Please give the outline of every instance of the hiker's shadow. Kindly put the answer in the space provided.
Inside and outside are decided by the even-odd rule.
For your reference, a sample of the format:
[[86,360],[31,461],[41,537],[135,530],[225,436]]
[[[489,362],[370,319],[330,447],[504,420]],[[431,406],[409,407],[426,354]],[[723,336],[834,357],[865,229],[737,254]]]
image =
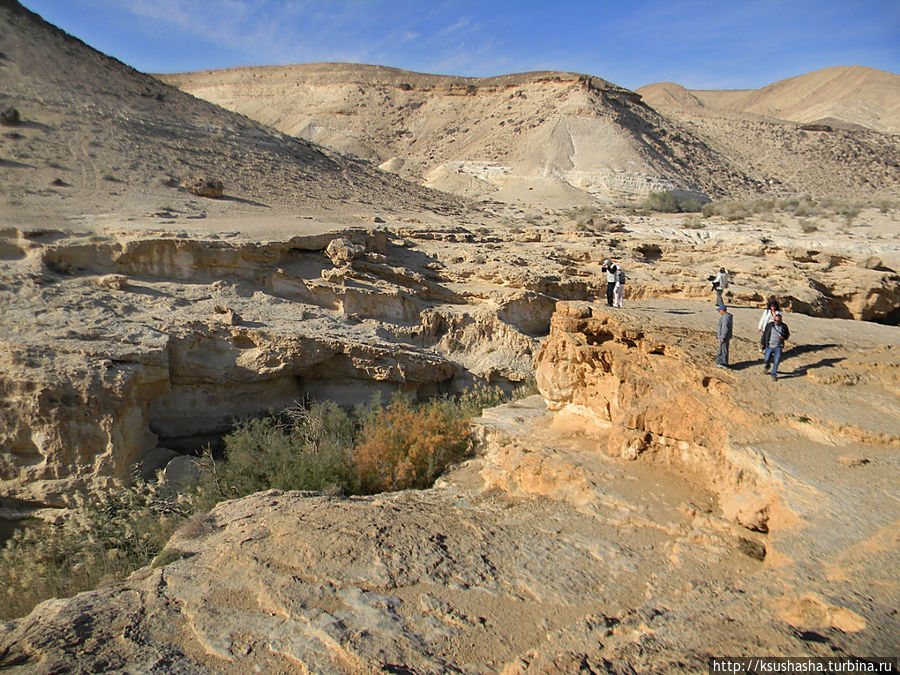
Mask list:
[[[831,348],[840,347],[835,343],[828,343],[826,344],[815,344],[797,345],[783,352],[780,364],[783,364],[793,358],[805,354]],[[844,357],[836,358],[823,359],[816,363],[799,367],[795,370],[793,375],[789,373],[784,377],[799,376],[805,374],[808,370],[820,367],[829,367],[840,361],[844,360]],[[735,363],[731,365],[731,370],[743,370],[755,366],[761,366],[763,359],[763,353],[760,353],[758,358]]]
[[831,348],[839,347],[841,345],[834,343],[827,344],[809,344],[793,346],[783,352],[783,358],[786,358]]
[[[832,367],[845,360],[845,357],[824,358],[815,363],[801,366],[800,366],[789,372],[780,371],[778,376],[782,378],[799,377],[806,375],[809,370],[825,367]],[[783,360],[780,365],[784,363]]]

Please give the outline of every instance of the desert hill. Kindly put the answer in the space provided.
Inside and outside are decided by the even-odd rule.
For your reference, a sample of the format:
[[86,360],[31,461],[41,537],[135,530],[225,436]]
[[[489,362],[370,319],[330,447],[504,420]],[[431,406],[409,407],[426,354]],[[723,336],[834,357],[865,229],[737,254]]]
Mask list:
[[636,89],[644,101],[656,109],[663,110],[670,108],[675,108],[683,110],[695,110],[704,107],[704,103],[690,91],[681,85],[671,82],[660,82]]
[[783,190],[856,199],[878,197],[896,198],[899,193],[900,141],[897,135],[900,124],[900,76],[870,68],[855,66],[829,68],[781,81],[758,90],[734,90],[712,91],[690,90],[671,82],[656,83],[638,89],[645,102],[688,127],[692,133],[754,177]]
[[556,72],[537,72],[489,78],[466,78],[423,74],[376,66],[345,64],[311,64],[279,67],[255,67],[159,76],[168,83],[293,135],[309,139],[367,159],[405,177],[454,192],[509,201],[520,199],[568,204],[586,197],[582,191],[599,198],[644,195],[653,190],[670,190],[691,197],[753,190],[753,183],[730,163],[641,103],[639,95],[593,76]]
[[[900,133],[900,75],[862,66],[838,66],[823,69],[776,82],[757,90],[685,90],[681,97],[672,102],[682,105],[686,99],[684,93],[701,102],[703,106],[717,110],[761,115],[806,124],[829,121],[835,124],[856,125],[887,133]],[[664,98],[663,85],[671,86],[670,82],[641,87],[638,91],[651,106],[665,108],[672,104]]]
[[[254,121],[199,100],[100,53],[49,24],[14,1],[0,2],[0,109],[15,108],[22,123],[0,128],[0,165],[3,171],[2,204],[7,223],[39,213],[74,218],[112,213],[141,219],[163,212],[213,217],[225,214],[267,215],[287,209],[323,210],[338,207],[372,211],[386,207],[444,208],[448,199],[300,139],[281,134]],[[224,182],[225,199],[199,201],[175,186],[187,176],[210,177]]]
[[[292,134],[369,159],[388,171],[450,192],[505,201],[559,206],[578,201],[587,195],[604,200],[640,196],[654,190],[670,190],[690,198],[698,190],[713,198],[804,193],[852,198],[893,196],[900,192],[895,164],[900,163],[900,139],[865,129],[841,129],[828,135],[811,135],[789,122],[710,107],[704,100],[674,84],[654,85],[642,92],[651,106],[659,105],[664,117],[644,104],[637,95],[598,78],[568,73],[530,73],[485,79],[426,75],[382,67],[347,64],[313,64],[276,67],[245,68],[159,76],[184,90]],[[747,92],[729,92],[742,98]]]

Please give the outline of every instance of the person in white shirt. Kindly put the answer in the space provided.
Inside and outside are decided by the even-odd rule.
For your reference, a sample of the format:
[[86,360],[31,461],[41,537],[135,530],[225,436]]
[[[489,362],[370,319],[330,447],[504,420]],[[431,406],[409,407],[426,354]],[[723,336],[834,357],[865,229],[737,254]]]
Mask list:
[[606,290],[607,303],[611,308],[614,304],[614,292],[616,281],[617,266],[608,259],[605,259],[601,268],[601,271],[605,273],[607,285]]
[[716,305],[719,306],[724,305],[723,294],[729,283],[729,276],[725,268],[721,267],[718,273],[713,280],[713,287],[716,292]]
[[776,314],[781,309],[776,298],[773,296],[768,299],[767,305],[760,318],[758,325],[758,332],[760,335],[760,342],[759,351],[764,352],[765,346],[762,340],[762,334],[768,324],[773,322]]

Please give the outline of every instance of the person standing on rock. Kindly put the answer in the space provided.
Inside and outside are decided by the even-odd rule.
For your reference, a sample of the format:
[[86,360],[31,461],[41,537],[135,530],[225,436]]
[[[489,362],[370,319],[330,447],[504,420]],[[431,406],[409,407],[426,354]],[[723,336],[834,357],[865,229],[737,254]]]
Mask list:
[[718,368],[728,369],[729,352],[730,342],[733,336],[733,315],[728,312],[727,308],[723,303],[717,306],[720,316],[718,327],[717,336],[719,343],[719,350],[716,359],[716,364]]
[[601,269],[606,275],[606,279],[607,285],[606,289],[607,303],[610,307],[614,306],[614,292],[616,281],[616,273],[618,269],[616,265],[612,263],[609,259],[605,259],[601,268]]
[[723,293],[729,284],[729,276],[725,268],[721,267],[717,275],[710,278],[713,288],[716,292],[716,305],[720,306],[724,305]]
[[621,266],[618,266],[618,269],[616,273],[616,280],[614,288],[614,299],[613,306],[619,308],[623,308],[624,292],[626,277],[625,273]]
[[776,312],[780,311],[780,307],[776,298],[773,296],[768,299],[767,306],[760,319],[758,326],[758,332],[760,336],[759,352],[765,352],[765,345],[762,338],[762,334],[768,324],[773,322]]
[[771,376],[774,380],[778,380],[777,370],[782,354],[785,342],[790,338],[790,332],[788,326],[782,321],[782,313],[776,310],[772,322],[768,324],[764,330],[762,339],[765,346],[764,361],[763,371],[767,373],[770,359],[772,363]]

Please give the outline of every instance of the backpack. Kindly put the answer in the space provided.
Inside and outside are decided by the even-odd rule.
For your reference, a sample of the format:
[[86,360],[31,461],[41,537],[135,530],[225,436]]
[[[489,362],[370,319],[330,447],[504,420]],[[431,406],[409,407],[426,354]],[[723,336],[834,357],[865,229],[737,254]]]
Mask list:
[[616,275],[616,279],[618,283],[623,284],[624,284],[626,280],[626,276],[623,270],[621,269],[620,268]]

